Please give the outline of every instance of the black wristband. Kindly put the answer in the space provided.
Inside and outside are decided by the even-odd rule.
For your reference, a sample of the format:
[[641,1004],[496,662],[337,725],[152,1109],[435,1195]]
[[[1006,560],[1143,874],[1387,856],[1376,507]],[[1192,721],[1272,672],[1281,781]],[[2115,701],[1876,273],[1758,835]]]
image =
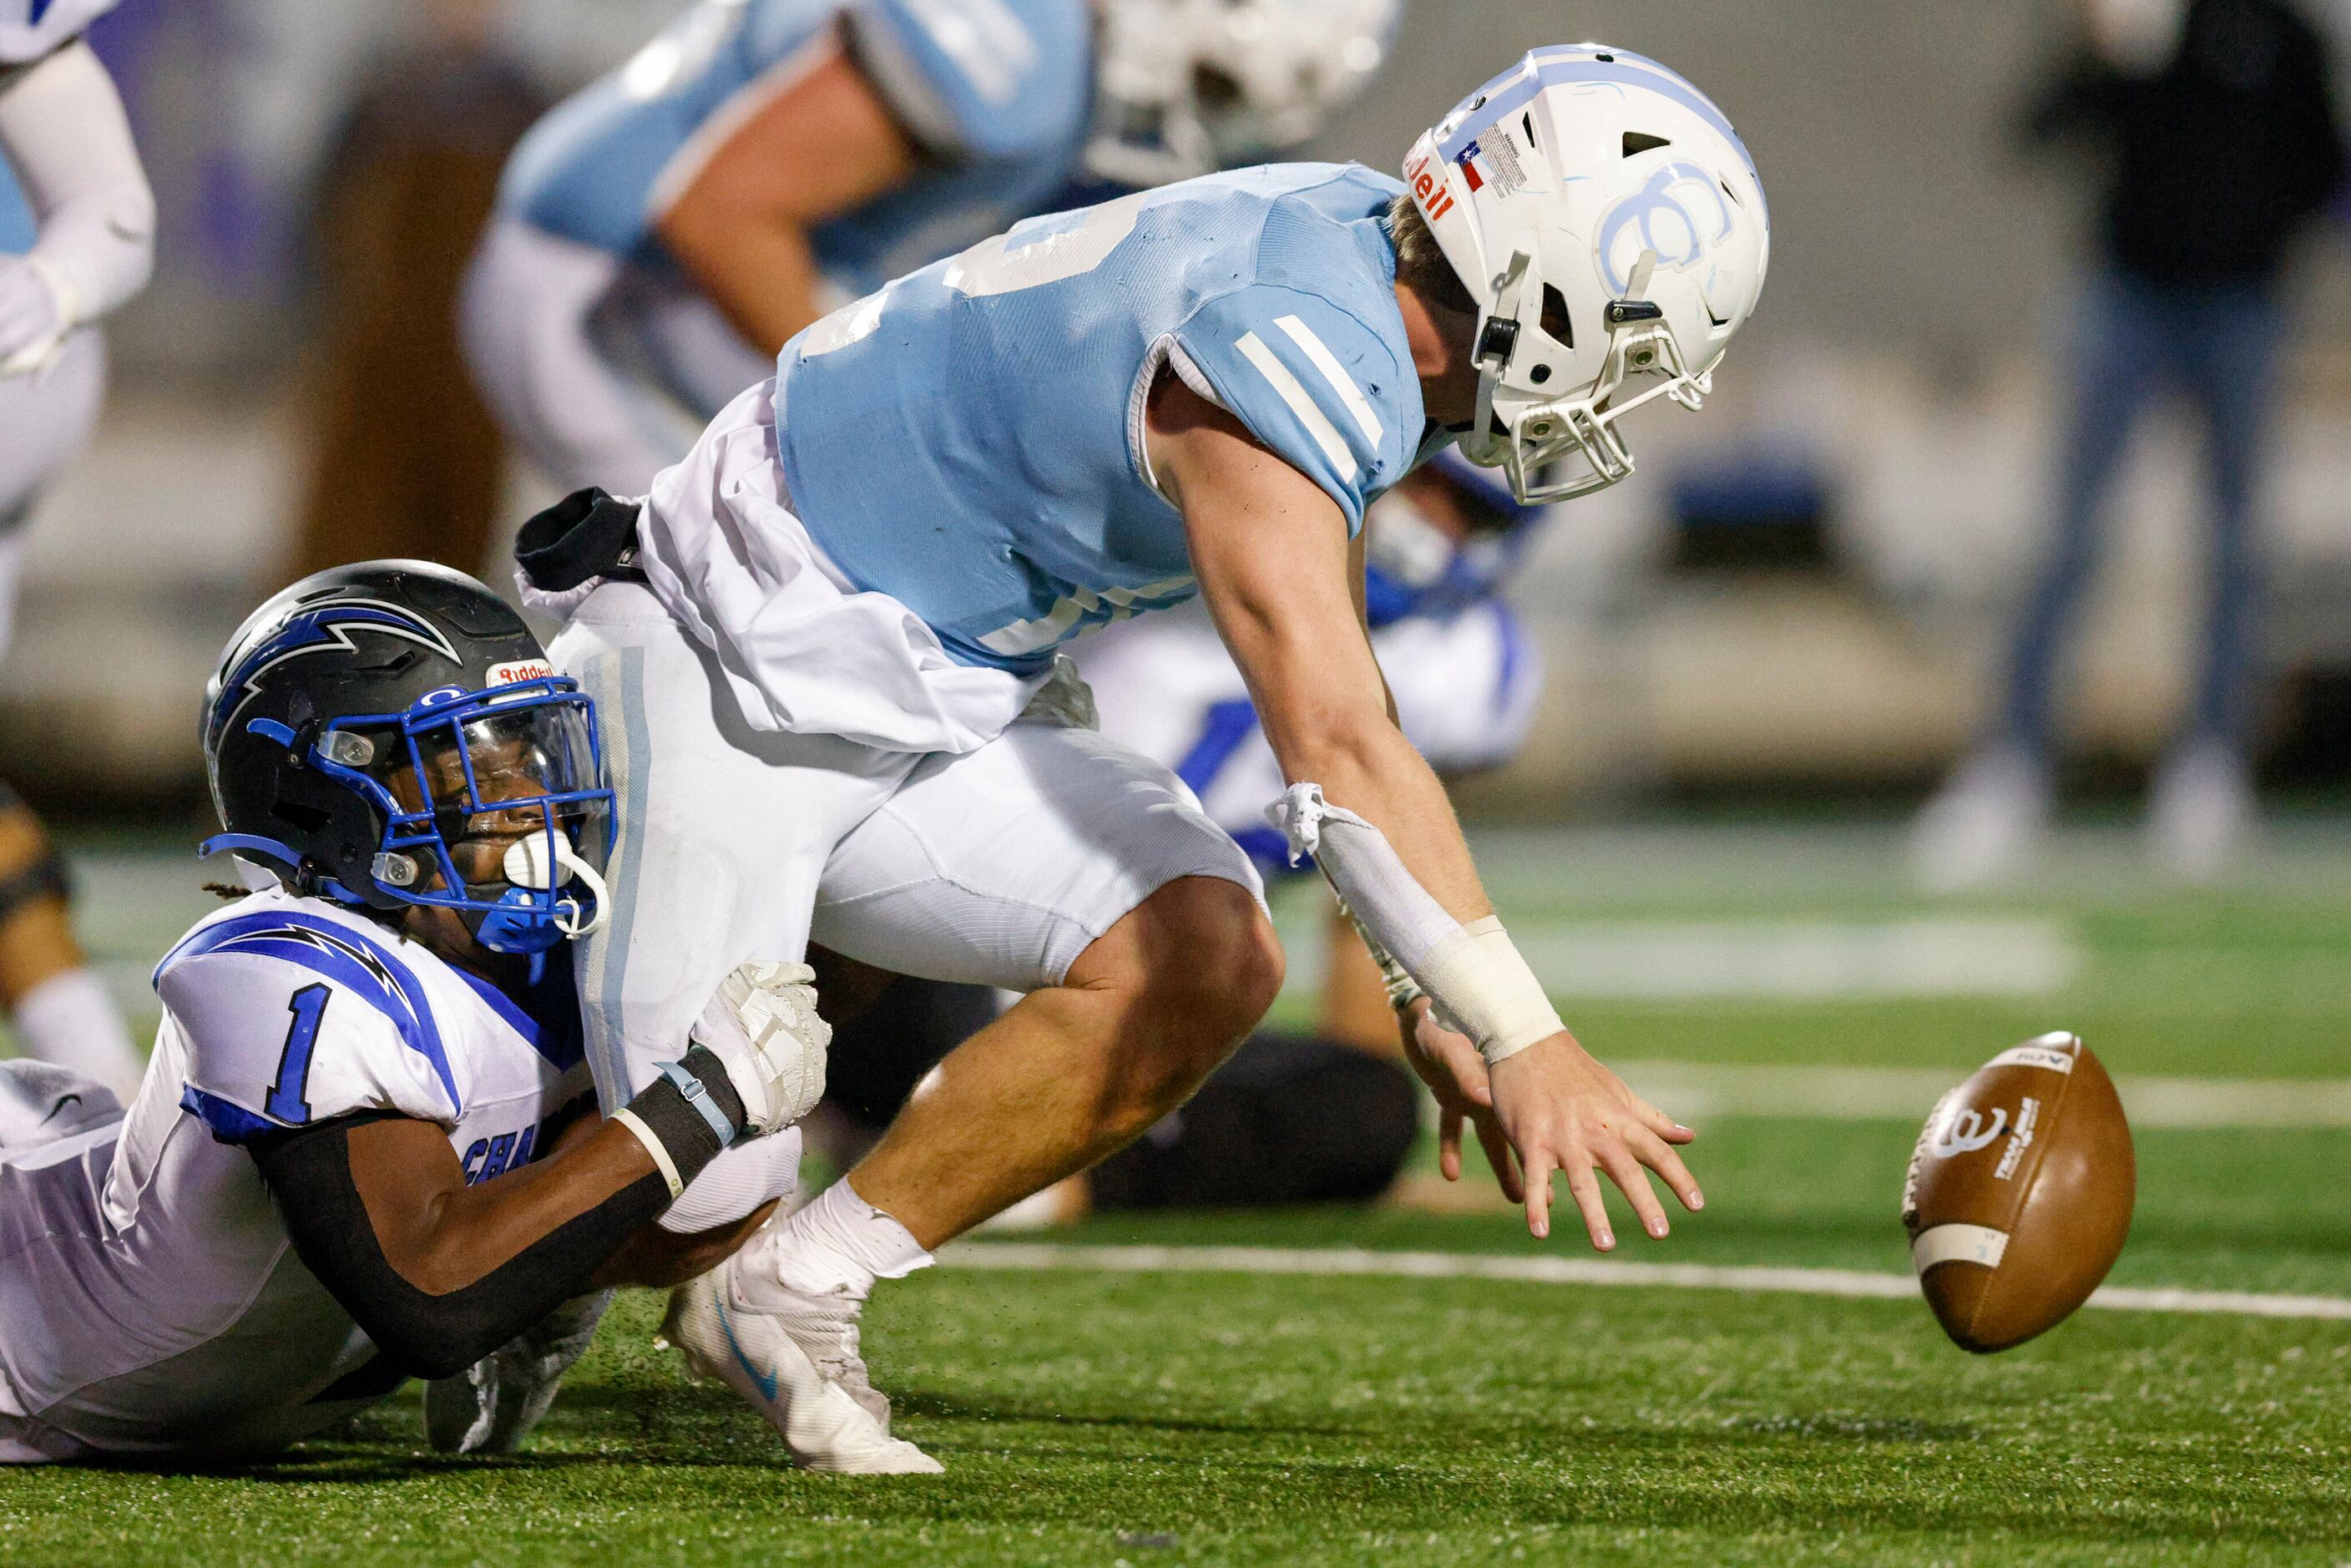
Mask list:
[[663,1075],[631,1101],[622,1113],[660,1146],[653,1152],[675,1197],[722,1151],[726,1144],[703,1111],[695,1106],[674,1081]]
[[747,1112],[722,1061],[706,1047],[695,1043],[680,1060],[680,1064],[700,1081],[712,1101],[730,1124],[737,1137],[746,1130]]

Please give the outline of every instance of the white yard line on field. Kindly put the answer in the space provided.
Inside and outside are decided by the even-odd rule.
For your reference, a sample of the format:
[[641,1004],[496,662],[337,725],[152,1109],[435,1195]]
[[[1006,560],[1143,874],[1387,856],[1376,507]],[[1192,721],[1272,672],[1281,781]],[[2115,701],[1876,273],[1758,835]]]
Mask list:
[[[1611,1062],[1638,1092],[1687,1122],[1710,1116],[1817,1117],[1842,1120],[1923,1120],[1942,1092],[1964,1077],[1965,1069],[1782,1065],[1630,1060]],[[2139,1128],[2351,1128],[2351,1081],[2259,1080],[2125,1075],[2117,1085],[2131,1124]]]
[[[1496,1281],[1525,1283],[1697,1289],[1892,1300],[1916,1299],[1918,1287],[1909,1275],[1822,1269],[1623,1262],[1580,1259],[1333,1249],[1311,1249],[1219,1246],[1091,1246],[987,1242],[950,1245],[939,1256],[943,1267],[1016,1271],[1189,1272]],[[2351,1322],[2351,1299],[2225,1291],[2109,1287],[2094,1293],[2086,1305],[2094,1309]]]

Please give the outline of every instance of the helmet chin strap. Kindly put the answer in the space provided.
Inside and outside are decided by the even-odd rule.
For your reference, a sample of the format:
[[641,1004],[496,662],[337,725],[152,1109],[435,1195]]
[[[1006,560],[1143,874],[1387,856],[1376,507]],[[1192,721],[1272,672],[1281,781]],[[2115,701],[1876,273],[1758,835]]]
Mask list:
[[[567,938],[579,938],[601,930],[608,919],[610,901],[606,884],[594,868],[580,856],[560,832],[537,831],[515,841],[506,852],[502,865],[507,880],[518,888],[543,893],[578,877],[590,895],[594,913],[582,920],[579,901],[568,898],[558,903],[551,916],[554,925]],[[549,864],[550,844],[554,863]]]
[[1513,437],[1495,431],[1495,397],[1517,350],[1525,325],[1520,319],[1532,258],[1527,252],[1516,252],[1499,281],[1493,308],[1481,325],[1473,348],[1473,361],[1480,374],[1471,433],[1458,438],[1457,443],[1472,460],[1489,466],[1499,463]]
[[[1458,444],[1471,461],[1502,468],[1520,504],[1541,504],[1589,494],[1622,480],[1635,471],[1631,454],[1612,428],[1625,415],[1661,395],[1694,410],[1709,389],[1708,377],[1688,375],[1661,309],[1646,297],[1659,259],[1653,250],[1644,250],[1630,272],[1624,294],[1607,310],[1608,347],[1599,374],[1580,396],[1561,396],[1520,407],[1504,433],[1494,433],[1493,398],[1509,367],[1525,323],[1490,316],[1481,330],[1476,360],[1480,371],[1478,431]],[[1539,484],[1535,468],[1571,449],[1580,452],[1590,465],[1585,476]],[[1527,257],[1521,253],[1506,278],[1498,308],[1524,305]],[[1662,375],[1659,384],[1628,400],[1616,396],[1632,374]]]

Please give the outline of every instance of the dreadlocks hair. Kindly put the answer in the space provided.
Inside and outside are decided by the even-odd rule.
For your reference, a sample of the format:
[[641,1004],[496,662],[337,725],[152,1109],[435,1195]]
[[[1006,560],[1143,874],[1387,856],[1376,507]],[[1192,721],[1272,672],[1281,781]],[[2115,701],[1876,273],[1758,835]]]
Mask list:
[[1475,315],[1479,308],[1437,243],[1412,196],[1407,192],[1394,198],[1387,217],[1396,253],[1398,280],[1437,307],[1464,315]]

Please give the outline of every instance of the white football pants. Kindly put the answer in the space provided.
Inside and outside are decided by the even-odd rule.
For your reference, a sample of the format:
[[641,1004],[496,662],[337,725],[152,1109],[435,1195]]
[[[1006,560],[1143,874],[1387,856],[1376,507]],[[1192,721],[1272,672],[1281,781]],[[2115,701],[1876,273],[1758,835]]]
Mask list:
[[1161,885],[1186,876],[1215,876],[1261,891],[1251,863],[1167,769],[1092,731],[1024,720],[967,754],[886,751],[831,736],[752,730],[713,661],[643,587],[611,582],[597,589],[550,647],[553,662],[593,696],[619,808],[618,838],[606,872],[612,907],[604,931],[579,945],[580,990],[590,1061],[605,1104],[622,1104],[670,1059],[724,976],[748,958],[800,959],[810,939],[851,958],[907,975],[1025,991],[1058,984],[1084,948]]

